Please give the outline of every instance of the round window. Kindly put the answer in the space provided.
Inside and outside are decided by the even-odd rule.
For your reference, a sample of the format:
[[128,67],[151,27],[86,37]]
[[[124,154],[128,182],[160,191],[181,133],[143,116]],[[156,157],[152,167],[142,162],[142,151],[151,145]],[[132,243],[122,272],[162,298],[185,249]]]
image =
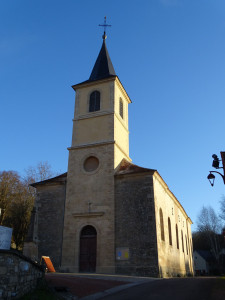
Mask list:
[[99,165],[99,161],[96,157],[92,156],[88,157],[84,162],[84,170],[87,172],[91,172],[95,171],[98,167]]

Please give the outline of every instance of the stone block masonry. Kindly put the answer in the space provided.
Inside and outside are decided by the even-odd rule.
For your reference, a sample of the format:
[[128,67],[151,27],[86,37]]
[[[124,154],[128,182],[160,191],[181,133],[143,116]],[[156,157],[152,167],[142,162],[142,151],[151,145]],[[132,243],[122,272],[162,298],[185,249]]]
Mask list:
[[44,276],[44,272],[42,267],[36,263],[21,254],[13,251],[7,250],[0,250],[0,299],[20,299],[24,295],[35,288],[39,279],[42,279]]
[[152,176],[143,174],[144,175],[118,176],[116,182],[116,191],[115,195],[116,203],[115,202],[116,218],[115,226],[116,232],[116,248],[127,248],[129,252],[129,258],[125,260],[116,259],[116,273],[121,274],[158,277],[158,259],[156,233],[155,216],[153,188]]

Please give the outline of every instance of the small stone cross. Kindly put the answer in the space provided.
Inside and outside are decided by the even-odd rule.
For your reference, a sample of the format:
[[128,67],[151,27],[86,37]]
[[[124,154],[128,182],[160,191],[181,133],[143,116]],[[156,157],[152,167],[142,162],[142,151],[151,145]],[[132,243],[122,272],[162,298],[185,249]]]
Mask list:
[[90,214],[91,210],[91,206],[92,202],[88,202],[88,211]]

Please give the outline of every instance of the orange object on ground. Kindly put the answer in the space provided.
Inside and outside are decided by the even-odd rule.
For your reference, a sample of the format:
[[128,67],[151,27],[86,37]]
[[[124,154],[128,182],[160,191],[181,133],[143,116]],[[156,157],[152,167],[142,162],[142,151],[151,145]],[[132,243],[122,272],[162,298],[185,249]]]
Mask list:
[[50,257],[46,256],[42,256],[41,261],[43,259],[47,267],[49,273],[50,272],[56,272],[53,265],[51,260]]

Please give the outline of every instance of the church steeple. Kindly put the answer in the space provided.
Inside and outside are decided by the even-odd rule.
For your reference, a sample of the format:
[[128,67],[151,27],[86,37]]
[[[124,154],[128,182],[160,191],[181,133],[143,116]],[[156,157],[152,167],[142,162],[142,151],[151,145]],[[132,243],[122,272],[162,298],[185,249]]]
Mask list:
[[113,76],[116,76],[116,74],[112,63],[106,46],[105,39],[105,35],[103,35],[103,43],[97,59],[94,66],[90,76],[89,79],[89,81],[93,81],[97,80],[102,79]]

